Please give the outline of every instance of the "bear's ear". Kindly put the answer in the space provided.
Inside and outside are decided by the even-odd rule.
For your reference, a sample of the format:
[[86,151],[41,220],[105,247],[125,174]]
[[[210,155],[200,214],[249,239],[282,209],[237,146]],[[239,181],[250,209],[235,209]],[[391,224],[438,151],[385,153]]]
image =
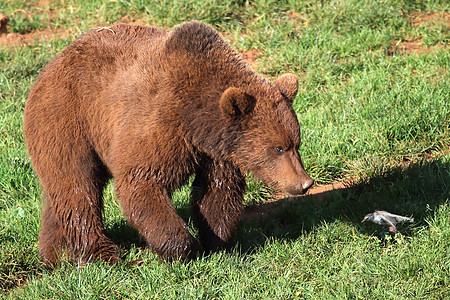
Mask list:
[[248,115],[253,109],[256,101],[255,98],[249,95],[237,88],[233,87],[229,87],[222,95],[220,101],[220,107],[223,115],[228,118],[234,118],[246,115]]
[[298,89],[298,78],[293,74],[287,73],[282,75],[274,82],[280,91],[290,102],[292,104],[296,96]]

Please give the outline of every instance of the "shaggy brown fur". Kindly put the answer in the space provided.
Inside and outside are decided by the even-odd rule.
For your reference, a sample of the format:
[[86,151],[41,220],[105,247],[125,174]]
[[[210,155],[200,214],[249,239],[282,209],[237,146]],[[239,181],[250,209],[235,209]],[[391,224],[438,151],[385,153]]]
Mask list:
[[[41,258],[49,265],[55,264],[62,253],[68,253],[71,259],[118,261],[115,246],[105,234],[102,219],[102,192],[108,179],[113,178],[122,209],[128,220],[144,236],[150,247],[165,259],[184,259],[193,257],[202,248],[208,252],[232,247],[242,207],[242,197],[245,187],[244,173],[250,172],[267,183],[291,194],[302,194],[314,183],[304,170],[298,152],[301,131],[291,104],[299,87],[295,76],[287,74],[272,83],[254,72],[242,59],[210,26],[197,22],[180,24],[170,32],[150,27],[117,25],[92,31],[82,36],[69,46],[44,69],[32,89],[25,110],[25,135],[29,154],[45,192],[42,225],[39,244]],[[192,208],[195,224],[199,230],[200,244],[191,236],[184,221],[178,216],[170,200],[172,192],[184,184],[191,174],[195,174],[192,192]]]

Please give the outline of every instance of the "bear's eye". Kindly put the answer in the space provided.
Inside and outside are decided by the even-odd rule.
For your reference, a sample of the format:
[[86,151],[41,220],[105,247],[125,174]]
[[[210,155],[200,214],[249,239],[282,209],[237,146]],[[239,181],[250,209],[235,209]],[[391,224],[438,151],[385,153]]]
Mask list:
[[284,154],[285,150],[281,147],[276,147],[275,150],[277,153],[281,155],[282,154]]

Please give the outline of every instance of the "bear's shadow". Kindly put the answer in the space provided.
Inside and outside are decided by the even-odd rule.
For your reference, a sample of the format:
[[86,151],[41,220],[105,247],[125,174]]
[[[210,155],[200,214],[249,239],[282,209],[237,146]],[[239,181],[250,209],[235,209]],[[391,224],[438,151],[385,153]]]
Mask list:
[[[378,209],[406,216],[413,216],[415,221],[412,225],[406,224],[399,224],[398,229],[402,234],[409,234],[411,229],[423,226],[425,222],[434,212],[438,206],[448,201],[450,176],[449,169],[449,163],[441,160],[428,161],[422,160],[408,166],[391,169],[384,173],[372,177],[359,183],[349,185],[345,188],[323,192],[323,193],[283,199],[274,202],[260,203],[247,206],[239,227],[236,239],[238,252],[244,255],[261,247],[269,240],[294,240],[311,231],[322,223],[331,223],[337,220],[350,224],[362,233],[368,235],[383,236],[388,233],[387,228],[382,226],[361,221],[366,214]],[[145,248],[145,242],[138,232],[124,221],[113,224],[107,231],[112,240],[122,248],[129,249],[133,246]],[[186,222],[190,223],[190,212],[188,200],[185,205],[177,208],[179,214]]]
[[[311,231],[320,224],[338,221],[350,224],[363,234],[374,235],[381,238],[389,233],[388,228],[368,222],[360,223],[366,214],[378,209],[405,216],[413,216],[416,221],[412,224],[406,223],[397,225],[400,232],[407,235],[415,228],[423,226],[434,213],[438,206],[449,200],[450,164],[441,160],[428,161],[422,160],[406,167],[400,167],[389,170],[383,174],[377,175],[359,183],[351,185],[345,188],[312,195],[307,195],[300,197],[283,199],[274,203],[269,203],[247,207],[247,211],[254,215],[241,226],[238,238],[241,248],[244,253],[258,248],[271,239],[294,240]],[[255,209],[261,212],[259,216],[254,213]]]

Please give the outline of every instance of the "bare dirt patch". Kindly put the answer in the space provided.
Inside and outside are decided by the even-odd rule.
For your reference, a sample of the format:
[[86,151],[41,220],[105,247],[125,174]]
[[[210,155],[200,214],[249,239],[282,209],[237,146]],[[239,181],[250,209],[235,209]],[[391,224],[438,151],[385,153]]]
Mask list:
[[[237,49],[239,53],[242,57],[252,68],[256,68],[256,67],[258,63],[258,58],[261,54],[261,51],[259,51],[255,49],[245,50],[241,49]],[[228,43],[232,46],[236,44],[236,39],[237,37],[229,33],[224,32],[220,32],[221,37]],[[250,33],[241,33],[243,34],[239,37],[242,38],[246,38],[246,36]]]
[[422,25],[427,24],[434,25],[441,24],[447,27],[450,27],[450,13],[441,11],[441,12],[426,13],[422,12],[414,12],[409,15],[409,21],[412,27],[418,27]]
[[403,54],[421,54],[421,53],[425,54],[442,49],[448,48],[448,45],[438,44],[431,46],[425,45],[422,38],[416,39],[410,39],[394,40],[391,44],[390,48],[387,52],[392,55],[396,53]]
[[326,197],[334,193],[345,193],[351,186],[351,181],[347,182],[343,182],[337,182],[325,185],[314,186],[304,195],[297,197],[285,197],[279,193],[279,195],[275,194],[273,198],[264,203],[260,204],[251,205],[245,208],[245,212],[242,214],[241,219],[242,222],[252,222],[259,221],[271,216],[279,208],[281,203],[286,202],[299,202],[306,198],[312,198],[317,201],[320,202]]
[[[448,48],[449,44],[442,44],[438,43],[434,45],[425,45],[423,37],[417,38],[406,38],[408,37],[392,41],[388,51],[389,55],[398,54],[426,54],[430,52],[436,51]],[[414,12],[407,16],[409,22],[411,26],[415,28],[419,28],[425,26],[442,26],[450,30],[450,13],[441,11],[437,12],[428,13],[422,12]]]
[[21,34],[12,32],[8,33],[7,25],[9,18],[1,14],[0,15],[0,47],[15,47],[20,46],[25,44],[29,44],[43,39],[46,40],[54,38],[61,38],[69,36],[71,34],[69,30],[56,28],[43,30],[34,31],[29,33]]
[[250,51],[246,51],[240,52],[240,53],[245,61],[251,66],[254,67],[256,67],[257,63],[257,59],[260,53],[256,50],[248,50]]
[[53,30],[47,29],[49,30],[35,31],[30,33],[24,34],[11,33],[0,35],[0,47],[14,47],[21,46],[25,44],[29,44],[41,40],[47,40],[55,38],[62,38],[70,36],[70,31],[63,29],[59,29]]
[[293,22],[297,28],[309,27],[309,20],[307,16],[301,13],[291,10],[286,13],[287,18]]
[[39,6],[49,6],[50,2],[50,0],[39,0],[37,4]]

